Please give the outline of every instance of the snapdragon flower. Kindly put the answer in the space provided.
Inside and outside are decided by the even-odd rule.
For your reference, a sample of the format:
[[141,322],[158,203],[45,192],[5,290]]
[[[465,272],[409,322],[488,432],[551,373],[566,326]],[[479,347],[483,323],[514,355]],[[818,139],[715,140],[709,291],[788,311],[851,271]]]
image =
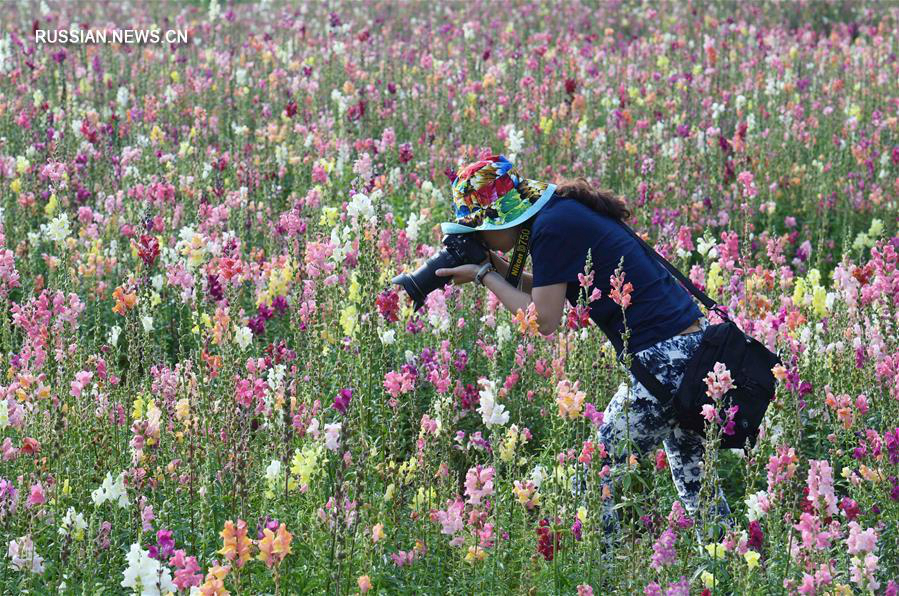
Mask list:
[[495,382],[489,380],[485,378],[482,378],[477,381],[482,388],[479,392],[480,400],[478,411],[482,416],[482,420],[486,426],[505,425],[509,419],[509,412],[505,410],[504,406],[495,402]]
[[130,502],[124,482],[125,473],[123,470],[114,482],[111,473],[107,473],[105,480],[100,487],[91,493],[92,499],[96,506],[100,506],[107,501],[117,501],[120,507],[124,508],[129,506]]
[[325,447],[332,451],[339,449],[339,437],[341,430],[341,423],[325,424]]
[[88,525],[82,513],[78,513],[73,507],[69,507],[65,515],[61,521],[58,533],[63,536],[70,536],[75,540],[81,540]]
[[123,573],[124,578],[120,584],[122,587],[131,588],[142,596],[156,596],[178,591],[173,582],[169,568],[163,565],[157,560],[151,557],[148,551],[141,548],[139,544],[135,543],[131,547],[127,556],[128,566]]
[[33,542],[30,535],[25,535],[16,540],[11,540],[8,544],[8,556],[11,560],[11,566],[18,571],[22,571],[27,570],[33,573],[40,574],[44,571],[43,563],[44,559],[36,553]]

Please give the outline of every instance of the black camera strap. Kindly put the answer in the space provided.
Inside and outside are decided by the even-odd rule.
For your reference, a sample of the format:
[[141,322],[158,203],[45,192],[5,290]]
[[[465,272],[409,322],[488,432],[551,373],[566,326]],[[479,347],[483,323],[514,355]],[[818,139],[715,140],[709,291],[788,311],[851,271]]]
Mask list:
[[623,221],[619,221],[623,228],[657,261],[677,280],[683,285],[685,289],[695,297],[710,311],[715,311],[724,318],[729,320],[727,313],[721,309],[717,302],[696,287],[692,281],[660,254]]
[[518,235],[514,249],[511,258],[506,278],[507,282],[516,288],[519,288],[521,277],[523,272],[526,259],[528,255],[532,223],[535,218],[531,217],[524,223]]

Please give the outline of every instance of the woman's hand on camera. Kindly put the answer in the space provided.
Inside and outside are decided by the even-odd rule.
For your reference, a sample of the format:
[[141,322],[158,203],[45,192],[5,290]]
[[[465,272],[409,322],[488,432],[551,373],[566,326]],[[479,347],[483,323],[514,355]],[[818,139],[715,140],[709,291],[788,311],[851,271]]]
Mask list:
[[458,285],[474,281],[476,275],[480,268],[480,265],[474,264],[467,264],[451,268],[441,268],[436,270],[435,274],[442,277],[449,276],[453,276],[453,284]]

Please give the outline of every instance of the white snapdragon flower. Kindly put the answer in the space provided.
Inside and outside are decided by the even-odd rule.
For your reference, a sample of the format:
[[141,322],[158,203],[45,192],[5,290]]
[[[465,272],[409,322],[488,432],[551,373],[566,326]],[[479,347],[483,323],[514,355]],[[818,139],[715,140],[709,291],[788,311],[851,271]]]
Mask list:
[[0,73],[6,73],[13,69],[13,62],[11,59],[13,55],[11,38],[9,34],[6,34],[0,38]]
[[286,371],[286,366],[283,364],[279,364],[270,368],[266,377],[266,383],[271,391],[275,391],[283,382]]
[[266,480],[270,482],[274,482],[280,477],[281,471],[281,462],[278,460],[272,460],[272,461],[265,471]]
[[507,130],[507,144],[510,160],[514,161],[518,152],[522,150],[524,143],[524,136],[523,131],[518,130],[511,124],[509,124]]
[[252,332],[249,327],[245,326],[241,326],[235,330],[234,340],[243,351],[248,347],[252,340]]
[[91,493],[91,497],[96,507],[107,501],[117,501],[120,507],[124,508],[129,506],[130,502],[124,482],[125,471],[122,471],[114,482],[110,472],[108,472],[104,481],[99,488],[95,490]]
[[[348,99],[336,88],[331,91],[331,100],[338,105],[338,112],[341,116],[347,111],[348,107]],[[338,165],[345,163],[345,159],[341,160],[343,156],[339,155],[338,161]]]
[[88,525],[82,513],[78,513],[73,507],[69,507],[65,515],[61,521],[58,533],[63,536],[71,535],[76,540],[83,538],[84,532],[87,529]]
[[395,330],[391,329],[386,330],[378,329],[379,338],[383,345],[392,345],[395,341]]
[[530,476],[530,480],[534,485],[535,487],[539,489],[542,482],[548,475],[544,466],[542,465],[536,465],[532,471]]
[[501,323],[496,326],[496,331],[497,343],[501,346],[507,342],[512,339],[512,333],[511,329],[509,325],[505,323]]
[[325,424],[325,447],[333,452],[339,449],[339,437],[341,430],[341,423]]
[[113,347],[117,347],[118,338],[122,330],[120,326],[115,325],[109,330],[108,341]]
[[717,258],[718,255],[716,247],[716,242],[713,240],[707,240],[703,237],[698,239],[697,244],[697,251],[703,256],[707,256],[712,259]]
[[169,568],[150,556],[149,551],[142,549],[139,543],[131,544],[130,550],[126,558],[128,566],[123,573],[124,577],[120,585],[132,589],[143,596],[158,596],[162,594],[174,593],[178,590],[172,580],[171,572]]
[[480,401],[478,411],[482,416],[482,420],[486,426],[505,425],[509,419],[509,412],[505,410],[504,406],[495,402],[495,382],[482,378],[477,383],[482,387],[479,391]]
[[375,226],[377,222],[377,217],[373,203],[372,198],[362,193],[355,193],[347,208],[347,213],[352,219],[358,223],[364,222]]
[[220,5],[218,0],[211,0],[208,11],[208,18],[211,23],[216,20],[220,14]]
[[421,224],[421,220],[417,213],[413,212],[408,219],[405,231],[407,238],[413,243],[417,242],[419,235],[419,228]]
[[120,86],[117,91],[116,98],[116,102],[120,109],[123,110],[126,108],[129,102],[129,90],[124,86]]
[[285,142],[275,148],[275,156],[276,162],[279,168],[287,166],[288,156],[288,150]]
[[70,236],[71,229],[67,213],[62,213],[47,224],[41,224],[41,231],[46,238],[54,242],[63,242]]
[[764,517],[770,507],[770,503],[767,492],[763,490],[750,495],[745,501],[747,509],[747,516],[750,521],[756,521]]

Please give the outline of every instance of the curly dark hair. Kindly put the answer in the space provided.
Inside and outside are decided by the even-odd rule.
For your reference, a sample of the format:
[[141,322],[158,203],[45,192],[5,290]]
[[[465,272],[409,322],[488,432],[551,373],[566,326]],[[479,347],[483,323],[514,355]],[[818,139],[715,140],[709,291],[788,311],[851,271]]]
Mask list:
[[623,221],[631,217],[631,213],[623,199],[609,190],[595,186],[582,177],[564,179],[558,184],[554,194],[564,197],[573,198],[597,212]]

